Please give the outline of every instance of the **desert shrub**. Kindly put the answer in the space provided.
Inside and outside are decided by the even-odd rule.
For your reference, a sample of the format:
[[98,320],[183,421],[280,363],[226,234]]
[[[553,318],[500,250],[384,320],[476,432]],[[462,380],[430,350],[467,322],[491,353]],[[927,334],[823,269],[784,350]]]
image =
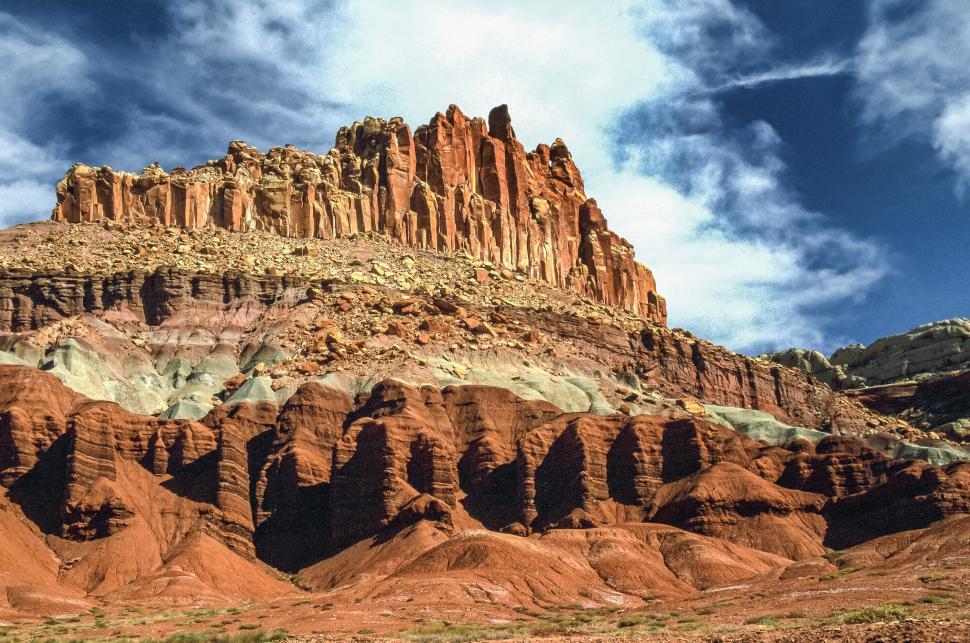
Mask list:
[[191,632],[182,632],[171,635],[161,641],[150,639],[148,643],[265,643],[283,640],[288,636],[288,632],[282,628],[269,633],[262,631],[250,631],[233,634],[215,634],[211,631]]
[[929,595],[919,599],[918,602],[925,604],[943,604],[947,602],[947,597],[938,595]]
[[757,625],[767,627],[777,627],[778,623],[777,617],[772,615],[762,615],[749,618],[744,623],[748,625]]
[[933,573],[919,577],[919,580],[925,584],[929,584],[944,581],[948,579],[949,575],[945,573]]
[[833,573],[825,575],[820,578],[820,581],[827,581],[834,580],[839,578],[862,570],[864,568],[858,567],[852,568],[845,568]]
[[671,628],[675,631],[682,632],[692,631],[706,627],[704,623],[694,620],[684,619],[686,620],[680,620]]
[[882,604],[861,609],[841,612],[829,618],[828,622],[832,624],[862,624],[880,622],[893,622],[903,620],[910,616],[910,611],[900,604]]
[[635,627],[644,623],[653,621],[646,615],[634,615],[626,617],[620,619],[617,624],[619,628],[626,628]]

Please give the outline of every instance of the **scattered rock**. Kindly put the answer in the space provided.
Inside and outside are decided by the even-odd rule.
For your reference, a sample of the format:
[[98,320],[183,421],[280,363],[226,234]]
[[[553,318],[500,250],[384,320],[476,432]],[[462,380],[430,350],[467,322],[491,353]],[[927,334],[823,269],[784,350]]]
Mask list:
[[407,326],[403,321],[393,320],[387,323],[385,334],[400,337],[407,337],[409,334],[409,330]]

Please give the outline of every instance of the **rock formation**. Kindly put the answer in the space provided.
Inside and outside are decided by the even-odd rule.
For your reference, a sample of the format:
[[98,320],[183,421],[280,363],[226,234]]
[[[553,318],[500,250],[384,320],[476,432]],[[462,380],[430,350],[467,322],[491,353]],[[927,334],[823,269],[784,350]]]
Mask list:
[[913,423],[961,442],[967,437],[960,428],[970,420],[970,369],[952,373],[925,377],[918,381],[903,382],[849,391],[848,395],[870,408],[884,414],[892,414],[906,417]]
[[231,142],[225,158],[188,170],[178,167],[169,174],[154,164],[138,175],[76,164],[58,185],[53,220],[70,222],[103,221],[123,226],[138,222],[193,228],[215,226],[234,231],[268,230],[289,237],[330,239],[370,232],[384,234],[412,247],[465,252],[505,268],[518,271],[607,304],[621,306],[659,324],[666,320],[665,304],[648,269],[634,260],[631,245],[610,231],[594,199],[587,197],[581,176],[566,145],[559,139],[528,153],[515,136],[506,106],[495,107],[485,119],[468,118],[454,105],[413,132],[399,117],[386,120],[369,117],[337,132],[335,147],[323,156],[286,146],[262,153],[240,141]]
[[828,526],[821,514],[826,499],[819,495],[782,488],[735,464],[724,461],[708,467],[697,473],[664,486],[651,499],[646,512],[648,519],[678,526],[695,532],[718,537],[797,560],[811,558],[825,552],[821,540]]
[[[818,352],[792,348],[787,351],[760,356],[779,364],[798,369],[844,392],[849,397],[883,416],[899,418],[924,431],[926,435],[918,442],[918,448],[954,451],[952,443],[970,442],[970,406],[967,401],[970,390],[970,321],[961,317],[918,326],[908,332],[879,339],[868,346],[857,344],[838,349],[828,359]],[[895,452],[900,456],[917,457],[908,445]],[[965,459],[966,448],[956,447],[958,459]],[[949,458],[947,454],[940,452],[942,458]]]
[[[304,385],[282,406],[245,404],[216,408],[201,423],[131,415],[113,403],[88,401],[67,391],[54,377],[25,367],[0,366],[2,417],[38,417],[48,407],[57,414],[41,424],[0,424],[0,443],[7,445],[0,473],[16,502],[41,528],[70,541],[120,543],[136,538],[165,553],[198,536],[224,553],[257,563],[260,559],[296,572],[364,539],[391,536],[422,521],[453,535],[472,527],[521,535],[559,529],[591,529],[641,522],[662,523],[789,559],[808,559],[825,552],[825,545],[842,546],[901,529],[921,528],[941,518],[970,510],[969,465],[942,467],[896,461],[848,438],[827,438],[816,447],[799,441],[787,449],[758,443],[733,430],[698,419],[563,414],[546,402],[523,400],[505,390],[486,386],[434,388],[384,380],[357,403],[331,387],[312,382]],[[98,562],[102,574],[120,574],[133,583],[159,565],[113,573],[111,560]],[[161,520],[164,530],[143,531]],[[178,524],[169,524],[174,510],[180,511]]]
[[[847,395],[880,414],[900,417],[928,432],[931,440],[946,439],[958,442],[970,441],[970,408],[966,401],[970,392],[970,319],[955,318],[919,326],[905,333],[880,339],[867,346],[856,344],[838,349],[827,359],[818,352],[795,349],[760,356],[774,362],[801,370],[837,389],[846,390]],[[939,442],[925,441],[926,446],[937,446]]]
[[[468,119],[454,106],[412,133],[401,119],[366,119],[338,132],[334,149],[322,156],[287,146],[264,153],[235,141],[224,158],[190,170],[150,167],[138,175],[76,165],[58,186],[54,220],[0,231],[0,560],[0,622],[18,622],[23,615],[76,614],[95,605],[244,605],[266,623],[285,614],[302,631],[347,618],[402,619],[383,629],[399,632],[414,618],[466,609],[513,627],[546,610],[581,609],[585,618],[697,601],[697,615],[767,597],[840,601],[851,588],[818,588],[864,569],[879,569],[864,582],[890,593],[929,581],[925,566],[966,569],[966,514],[970,512],[970,452],[955,442],[970,434],[964,320],[953,320],[831,357],[800,349],[755,360],[665,325],[665,307],[648,270],[633,260],[632,247],[609,230],[562,140],[526,154],[502,106],[483,119]],[[110,635],[115,627],[96,618],[84,635]],[[885,569],[896,554],[910,566],[905,578]],[[214,629],[251,629],[239,619],[225,618]]]
[[869,386],[917,377],[922,374],[929,374],[970,368],[970,320],[962,317],[922,325],[900,334],[879,339],[868,346],[855,345],[839,349],[832,354],[832,364],[843,365],[849,373],[863,378]]
[[[209,407],[208,396],[222,392],[222,381],[261,361],[288,360],[304,346],[284,347],[269,327],[297,310],[325,315],[334,325],[317,330],[313,341],[329,362],[338,357],[355,369],[354,347],[333,339],[331,328],[359,323],[360,311],[339,309],[347,303],[329,280],[290,275],[254,275],[232,272],[216,275],[164,268],[148,273],[131,271],[108,278],[68,273],[0,274],[0,346],[24,356],[18,363],[32,363],[53,371],[87,395],[100,396],[92,381],[110,376],[101,372],[113,354],[126,356],[102,390],[133,411],[156,412],[174,402],[159,394],[184,389],[179,398],[192,400],[193,413],[177,403],[166,414],[186,412],[182,417],[200,418]],[[390,308],[386,332],[415,342],[420,326],[431,329],[427,338],[481,337],[488,328],[495,334],[519,327],[540,336],[564,338],[586,356],[595,356],[595,366],[639,380],[644,386],[675,398],[689,396],[720,405],[764,410],[788,424],[861,435],[868,421],[858,406],[797,370],[747,358],[683,332],[639,324],[629,331],[591,319],[535,308],[509,307],[483,327],[480,313],[456,297],[418,298],[401,294],[398,300],[369,295],[370,306]],[[152,329],[144,334],[154,355],[147,359],[143,348],[103,326],[84,329],[76,339],[36,346],[33,335],[48,341],[45,328],[83,314],[122,319],[124,324],[140,323]],[[321,305],[334,298],[337,308],[322,310],[307,294],[318,291]],[[82,377],[75,373],[81,364],[91,362],[93,372]],[[264,329],[273,340],[260,343],[257,329]]]
[[763,355],[767,359],[803,370],[838,388],[855,388],[880,385],[970,368],[970,320],[962,317],[920,325],[904,333],[878,339],[868,346],[855,344],[838,349],[827,359],[816,351],[797,349]]
[[841,397],[833,394],[830,388],[795,370],[744,357],[686,333],[674,334],[658,328],[647,328],[641,333],[638,360],[635,369],[644,380],[653,385],[663,381],[665,390],[679,390],[681,395],[688,395],[721,405],[756,409],[768,412],[780,420],[796,426],[823,428],[830,432],[862,433],[865,421],[851,405],[846,405]]
[[833,364],[819,351],[794,348],[788,350],[760,355],[760,358],[769,360],[787,367],[796,368],[810,374],[820,381],[836,389],[844,389],[864,386],[866,381],[862,376],[848,374],[844,364]]

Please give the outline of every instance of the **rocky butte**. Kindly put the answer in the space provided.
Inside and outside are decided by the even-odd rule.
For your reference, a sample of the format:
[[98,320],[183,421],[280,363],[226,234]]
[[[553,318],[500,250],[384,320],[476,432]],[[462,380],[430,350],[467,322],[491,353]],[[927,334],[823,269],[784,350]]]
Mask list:
[[71,222],[111,221],[120,225],[155,222],[189,228],[215,226],[234,231],[268,230],[289,237],[332,239],[374,230],[411,247],[464,252],[508,269],[520,270],[543,281],[640,314],[645,319],[663,323],[667,315],[650,270],[634,260],[632,245],[609,230],[595,200],[586,196],[583,180],[565,143],[561,139],[528,152],[515,136],[506,105],[493,108],[487,119],[466,117],[454,104],[413,132],[399,117],[386,120],[369,117],[337,132],[335,147],[323,156],[285,146],[264,154],[240,141],[231,142],[225,158],[188,170],[177,168],[169,174],[154,164],[138,175],[76,164],[58,185],[53,220]]
[[776,627],[791,641],[967,640],[970,575],[970,370],[966,359],[970,322],[956,318],[825,356],[801,349],[752,359],[665,324],[664,300],[627,243],[608,230],[564,143],[525,153],[502,106],[483,119],[468,119],[454,106],[412,133],[400,119],[367,119],[339,132],[334,149],[322,156],[285,147],[262,152],[234,142],[225,158],[191,170],[151,167],[137,175],[75,165],[58,186],[53,220],[0,230],[0,638],[167,636],[270,638],[321,632],[335,640],[376,634],[420,640],[664,635],[667,640],[777,640]]

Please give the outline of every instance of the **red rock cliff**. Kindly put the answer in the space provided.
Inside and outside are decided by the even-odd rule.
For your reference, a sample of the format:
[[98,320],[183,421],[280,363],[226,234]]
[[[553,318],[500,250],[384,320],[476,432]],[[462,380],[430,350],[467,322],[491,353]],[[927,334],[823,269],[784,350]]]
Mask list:
[[378,231],[413,247],[465,252],[607,304],[621,306],[657,323],[665,323],[665,304],[648,269],[634,260],[633,246],[609,230],[595,200],[586,197],[582,178],[565,144],[560,140],[527,153],[512,129],[505,105],[492,109],[488,119],[468,118],[454,105],[414,132],[398,117],[386,121],[369,117],[337,132],[335,147],[322,156],[287,146],[262,153],[240,141],[230,143],[226,157],[189,170],[177,168],[168,174],[155,164],[136,174],[75,165],[58,185],[53,220],[77,223],[86,221],[151,222],[188,227],[218,226],[236,231],[270,230],[289,237],[335,238],[361,232]]

